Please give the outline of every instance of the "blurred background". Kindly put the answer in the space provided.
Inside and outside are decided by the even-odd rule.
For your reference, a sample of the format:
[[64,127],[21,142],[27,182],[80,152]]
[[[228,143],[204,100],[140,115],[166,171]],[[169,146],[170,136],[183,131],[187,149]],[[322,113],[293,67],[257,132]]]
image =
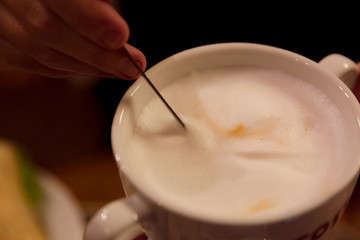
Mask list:
[[[70,79],[54,79],[16,72],[0,72],[0,138],[12,140],[26,150],[36,164],[40,167],[53,173],[71,190],[88,216],[108,201],[124,196],[115,163],[112,156],[110,142],[110,130],[113,114],[122,96],[132,82],[119,79],[97,79],[82,77]],[[123,0],[119,5],[119,10],[130,26],[130,36],[129,43],[142,51],[147,58],[148,68],[160,61],[180,51],[202,45],[223,42],[248,42],[266,44],[286,49],[300,54],[317,62],[330,53],[340,53],[350,58],[356,62],[360,61],[360,41],[358,37],[360,22],[359,8],[350,4],[342,6],[337,2],[320,5],[304,1],[292,1],[286,4],[252,2],[226,1],[169,1],[161,3],[157,1],[143,1]],[[359,200],[358,187],[350,204],[351,210],[346,213],[344,222],[348,232],[357,232],[356,227],[360,229],[360,215],[356,204]]]

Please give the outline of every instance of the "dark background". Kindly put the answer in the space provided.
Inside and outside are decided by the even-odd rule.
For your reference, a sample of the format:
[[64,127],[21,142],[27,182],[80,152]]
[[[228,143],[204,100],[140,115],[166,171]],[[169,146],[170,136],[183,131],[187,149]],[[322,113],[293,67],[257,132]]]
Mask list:
[[[139,48],[147,57],[149,67],[168,56],[183,50],[201,45],[222,42],[251,42],[265,44],[287,49],[298,53],[316,61],[330,53],[338,52],[344,54],[355,61],[360,60],[360,53],[358,36],[360,23],[359,18],[360,12],[358,6],[353,6],[347,2],[334,1],[334,4],[328,3],[321,5],[315,1],[308,3],[304,1],[292,1],[288,4],[278,4],[272,0],[270,4],[257,1],[248,2],[240,1],[169,1],[162,3],[151,1],[122,0],[121,13],[130,26],[130,38],[129,43]],[[340,3],[348,3],[341,7]]]

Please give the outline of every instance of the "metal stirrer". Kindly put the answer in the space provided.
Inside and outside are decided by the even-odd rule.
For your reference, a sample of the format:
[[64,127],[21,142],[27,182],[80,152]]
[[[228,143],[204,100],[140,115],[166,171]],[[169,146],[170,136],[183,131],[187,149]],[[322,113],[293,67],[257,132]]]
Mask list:
[[166,101],[162,96],[160,93],[152,83],[149,78],[148,78],[144,72],[136,62],[133,57],[132,57],[128,51],[125,46],[122,46],[122,49],[125,53],[129,59],[139,72],[145,79],[149,84],[155,92],[160,98],[172,114],[182,127],[185,129],[185,125],[183,122],[175,112]]

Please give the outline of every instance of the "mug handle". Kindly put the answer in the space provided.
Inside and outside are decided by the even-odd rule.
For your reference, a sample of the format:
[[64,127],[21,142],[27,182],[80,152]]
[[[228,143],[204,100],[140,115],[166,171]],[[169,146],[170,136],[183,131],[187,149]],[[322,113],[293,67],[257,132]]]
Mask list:
[[331,54],[323,58],[319,63],[319,64],[326,68],[329,71],[335,75],[342,80],[349,89],[354,90],[354,88],[358,79],[359,72],[359,68],[355,62],[354,62],[350,59],[340,54]]
[[112,240],[116,238],[116,240],[132,240],[141,235],[145,233],[142,230],[138,221],[148,215],[149,209],[147,206],[146,207],[136,193],[128,198],[124,198],[116,200],[107,204],[96,213],[90,220],[86,227],[84,235],[84,240]]

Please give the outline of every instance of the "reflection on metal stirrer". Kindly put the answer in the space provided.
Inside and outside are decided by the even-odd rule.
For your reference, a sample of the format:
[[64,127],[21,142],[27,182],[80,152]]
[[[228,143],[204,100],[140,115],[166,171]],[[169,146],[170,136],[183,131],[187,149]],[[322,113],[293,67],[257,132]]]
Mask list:
[[172,114],[182,127],[185,129],[185,125],[183,122],[170,106],[162,96],[160,93],[152,83],[149,78],[148,78],[144,72],[136,62],[125,47],[126,46],[122,46],[122,49],[125,53],[129,59],[139,72],[145,79],[156,93],[160,98]]

